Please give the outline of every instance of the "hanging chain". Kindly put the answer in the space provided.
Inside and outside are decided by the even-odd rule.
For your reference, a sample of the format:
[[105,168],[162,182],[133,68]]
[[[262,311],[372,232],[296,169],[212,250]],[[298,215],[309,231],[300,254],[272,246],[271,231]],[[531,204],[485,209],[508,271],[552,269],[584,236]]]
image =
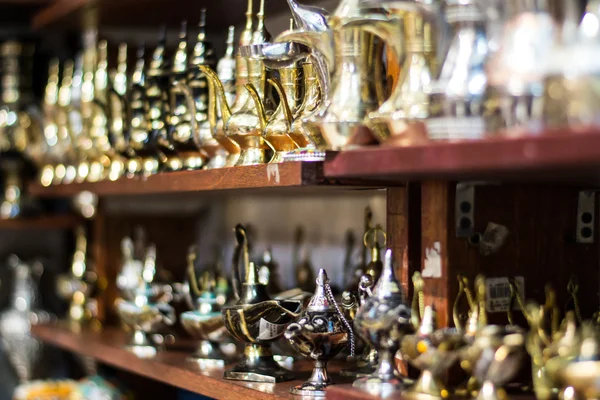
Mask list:
[[353,357],[355,352],[355,348],[354,333],[352,328],[350,324],[341,311],[336,301],[335,300],[329,284],[325,282],[324,286],[327,298],[333,304],[345,327],[347,328],[350,339],[350,356]]
[[579,290],[579,286],[577,280],[575,276],[571,276],[567,286],[567,291],[571,296],[570,300],[573,304],[574,309],[578,324],[581,324],[583,320],[580,310],[578,298],[577,294]]

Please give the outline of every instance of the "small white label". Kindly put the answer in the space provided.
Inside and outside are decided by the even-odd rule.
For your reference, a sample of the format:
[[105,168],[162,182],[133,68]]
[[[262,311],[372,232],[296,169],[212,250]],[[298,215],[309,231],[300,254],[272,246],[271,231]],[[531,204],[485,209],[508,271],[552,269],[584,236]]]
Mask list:
[[424,267],[422,271],[422,278],[440,278],[442,275],[441,247],[441,242],[435,242],[432,248],[426,248],[425,253]]
[[268,165],[267,163],[267,178],[270,182],[272,177],[273,179],[274,177],[275,184],[279,184],[280,183],[280,179],[279,166],[277,163],[272,163],[274,164],[269,163]]
[[[486,292],[487,290],[486,307],[488,312],[493,313],[507,312],[510,304],[511,293],[510,289],[509,280],[506,276],[499,278],[486,278]],[[525,298],[525,282],[523,277],[520,276],[515,278],[518,287],[518,291],[521,298]],[[515,299],[513,309],[518,309],[518,304]]]
[[270,340],[279,337],[284,331],[287,325],[288,324],[277,324],[271,323],[261,317],[259,327],[259,331],[258,340]]
[[481,255],[486,256],[496,253],[503,247],[507,240],[510,233],[508,229],[505,226],[489,222],[479,244],[479,250]]

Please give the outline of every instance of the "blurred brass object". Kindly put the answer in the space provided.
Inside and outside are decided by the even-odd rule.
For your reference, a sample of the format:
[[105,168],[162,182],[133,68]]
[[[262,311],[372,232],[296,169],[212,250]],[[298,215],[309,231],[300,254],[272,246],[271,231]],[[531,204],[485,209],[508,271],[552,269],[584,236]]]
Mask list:
[[413,296],[411,310],[411,321],[415,330],[418,330],[425,312],[423,287],[424,289],[424,282],[420,272],[419,271],[415,271],[412,278],[413,286]]
[[[386,233],[379,224],[368,230],[363,237],[363,243],[365,247],[371,251],[371,261],[366,265],[364,273],[372,277],[372,278],[375,283],[379,280],[383,267],[380,254],[381,248],[386,246],[387,238]],[[380,243],[378,238],[379,234],[383,237],[383,241]]]
[[366,123],[380,141],[387,141],[391,145],[407,145],[422,142],[426,139],[422,125],[429,116],[429,94],[436,71],[436,67],[435,20],[439,11],[437,4],[412,0],[383,3],[384,15],[378,8],[371,12],[367,7],[359,19],[349,21],[352,27],[356,25],[369,32],[383,37],[394,52],[401,65],[398,81],[390,97],[375,111],[369,113]]
[[501,386],[510,382],[518,372],[521,366],[525,350],[525,335],[517,329],[502,326],[488,325],[479,329],[472,344],[466,347],[461,353],[461,358],[473,366],[473,374],[480,386],[479,393],[476,399],[501,399],[507,397]]
[[46,163],[40,170],[40,183],[44,186],[49,186],[53,184],[61,183],[55,174],[55,165],[60,162],[61,155],[59,149],[57,115],[58,104],[59,80],[59,59],[52,59],[49,64],[48,81],[45,89],[45,93],[43,105],[44,121],[43,133],[47,144],[48,151],[46,157]]
[[108,128],[109,140],[112,150],[110,170],[108,174],[108,178],[113,181],[126,174],[127,162],[126,157],[132,155],[129,150],[128,143],[128,123],[127,119],[128,109],[127,99],[128,89],[127,58],[127,44],[121,43],[118,48],[118,60],[117,69],[110,74],[110,81],[111,85],[107,95],[107,106],[109,117],[109,124]]
[[[173,157],[176,163],[180,163],[180,169],[201,169],[207,161],[208,155],[202,148],[197,146],[198,124],[197,114],[207,110],[198,109],[190,87],[187,86],[188,52],[187,22],[183,21],[181,25],[177,50],[174,54],[171,69],[169,96],[170,102],[168,120],[168,131],[169,141],[176,153]],[[208,118],[205,113],[204,119]]]
[[327,372],[327,362],[338,353],[351,341],[352,354],[354,349],[352,328],[339,309],[333,297],[326,272],[320,268],[316,282],[317,287],[306,308],[295,323],[288,325],[284,334],[294,348],[305,357],[315,360],[315,366],[310,378],[301,385],[292,387],[290,391],[293,395],[299,395],[325,397],[325,388],[333,383]]
[[[227,149],[214,135],[213,125],[216,125],[217,115],[217,103],[210,103],[214,89],[206,75],[199,66],[214,66],[212,44],[206,40],[206,9],[202,9],[200,19],[199,30],[193,52],[189,65],[188,80],[188,85],[194,100],[195,109],[194,114],[198,124],[193,137],[197,147],[206,154],[208,161],[205,167],[209,169],[230,166],[235,163],[229,158],[230,152],[239,153],[239,149]],[[235,70],[235,61],[233,57],[233,33],[231,29],[227,41],[228,48],[225,57],[219,61],[217,68],[219,74],[225,73],[224,79],[228,86],[226,95],[231,95],[230,91],[234,90]],[[211,125],[211,117],[216,122]]]
[[467,302],[468,311],[474,310],[477,306],[470,288],[469,281],[467,277],[461,274],[457,274],[457,278],[459,285],[458,293],[453,305],[453,321],[456,328],[462,331],[465,331],[464,321],[469,317],[464,314],[461,314],[459,310],[460,302],[463,296],[464,296]]
[[377,350],[379,358],[377,369],[372,375],[357,380],[352,384],[355,387],[384,396],[395,390],[402,389],[406,386],[403,381],[397,377],[394,367],[394,357],[405,335],[412,331],[410,307],[406,303],[402,288],[395,277],[392,262],[392,252],[388,249],[385,255],[384,267],[380,278],[374,288],[373,293],[360,308],[354,320],[354,325],[357,333]]
[[161,167],[170,170],[180,170],[183,165],[182,161],[178,158],[173,145],[169,140],[166,119],[170,112],[165,80],[165,66],[166,29],[164,26],[159,33],[159,40],[152,54],[151,60],[145,73],[145,99],[147,103],[146,116],[149,126],[145,128],[145,135],[135,139],[133,143],[135,151],[144,153],[142,171],[145,176],[157,173]]
[[327,145],[319,130],[304,124],[305,120],[310,118],[319,108],[323,97],[314,64],[312,60],[309,58],[302,63],[302,68],[304,79],[304,98],[294,114],[294,120],[292,124],[292,137],[296,137],[298,143],[306,142],[303,147],[319,149],[326,149]]
[[121,299],[117,299],[116,304],[116,310],[122,322],[129,327],[132,331],[130,338],[125,348],[141,358],[150,358],[155,356],[162,345],[152,339],[151,334],[164,325],[172,325],[175,321],[175,314],[173,308],[166,304],[145,304],[141,305]]
[[564,393],[571,387],[575,392],[573,398],[580,398],[592,399],[600,397],[600,385],[598,378],[600,371],[600,335],[597,327],[592,322],[587,322],[582,325],[579,336],[579,341],[571,355],[575,356],[571,362],[557,370],[559,377],[567,388]]
[[68,316],[69,321],[77,325],[84,325],[97,320],[97,304],[96,300],[93,296],[99,291],[103,289],[104,284],[98,280],[98,277],[89,264],[91,264],[88,257],[87,240],[87,235],[84,226],[80,225],[76,229],[75,233],[76,239],[70,274],[63,274],[58,277],[57,286],[57,291],[59,296],[70,303]]
[[292,127],[294,116],[298,109],[299,104],[300,86],[299,80],[300,76],[297,66],[294,64],[287,67],[283,67],[279,69],[280,80],[274,79],[269,79],[268,83],[272,85],[276,90],[280,98],[280,102],[277,108],[269,120],[265,128],[264,135],[276,150],[276,154],[271,162],[276,163],[284,161],[284,155],[289,152],[296,149],[305,147],[308,143],[304,136],[297,136],[292,131]]
[[98,44],[94,55],[95,69],[93,76],[92,100],[90,104],[90,119],[87,128],[89,129],[88,134],[91,141],[91,155],[90,170],[87,179],[91,182],[96,182],[108,177],[111,164],[111,148],[109,140],[108,123],[108,108],[107,104],[108,84],[108,69],[107,42],[102,39]]
[[[238,143],[227,136],[224,131],[224,124],[230,117],[229,111],[233,110],[233,108],[224,111],[221,107],[221,118],[218,118],[217,105],[220,99],[217,94],[221,92],[221,87],[224,94],[225,92],[223,85],[216,74],[209,68],[205,66],[199,66],[199,69],[206,75],[208,82],[209,94],[208,123],[211,135],[221,146],[226,152],[225,167],[235,166],[240,158],[241,149]],[[202,130],[207,129],[201,125],[198,129]],[[236,96],[234,106],[237,104],[238,95]],[[243,88],[244,92],[247,94],[247,90]],[[227,96],[225,100],[227,103]]]
[[574,312],[568,312],[563,325],[559,331],[552,335],[547,334],[546,318],[544,307],[533,304],[527,304],[527,311],[529,318],[530,330],[527,338],[526,347],[532,359],[532,368],[533,386],[536,397],[540,399],[552,399],[560,397],[562,383],[559,374],[564,367],[574,360],[578,342],[577,329]]
[[437,329],[436,314],[431,306],[426,306],[424,311],[423,318],[415,334],[406,336],[402,342],[400,350],[404,359],[409,361],[413,365],[421,370],[421,374],[416,383],[403,395],[413,399],[441,399],[449,397],[449,391],[444,385],[441,379],[446,371],[458,361],[461,351],[466,344],[462,332],[455,328]]
[[293,264],[295,275],[296,285],[304,291],[310,292],[314,292],[315,288],[315,278],[313,268],[310,262],[306,245],[305,232],[302,226],[297,226],[294,236],[293,259]]
[[548,68],[540,68],[540,63],[547,63],[555,42],[552,38],[557,37],[560,31],[559,22],[552,16],[552,2],[536,2],[514,1],[504,7],[498,7],[499,3],[495,1],[486,4],[486,11],[491,11],[490,16],[494,16],[488,24],[488,33],[497,50],[491,53],[486,64],[486,72],[488,83],[486,111],[493,117],[488,122],[488,131],[508,136],[520,136],[524,127],[533,132],[539,129],[544,107],[544,75]]
[[217,366],[224,366],[225,360],[230,359],[220,348],[220,344],[225,342],[230,338],[225,327],[220,308],[217,290],[217,283],[214,274],[207,270],[201,282],[196,275],[194,264],[196,257],[196,250],[193,246],[189,251],[187,272],[190,289],[196,297],[195,310],[182,313],[180,317],[182,325],[188,334],[200,341],[196,350],[190,359],[204,367]]
[[486,124],[485,96],[487,85],[487,78],[485,72],[485,64],[489,51],[485,12],[478,1],[470,0],[446,0],[445,16],[453,31],[453,37],[447,54],[442,64],[439,77],[432,83],[430,97],[430,116],[426,123],[429,139],[437,140],[483,139],[487,129]]
[[280,367],[274,360],[270,347],[270,343],[282,335],[287,325],[297,318],[301,309],[301,302],[281,300],[271,300],[266,289],[266,285],[260,284],[257,278],[257,272],[254,264],[248,261],[248,244],[245,228],[238,224],[236,228],[236,236],[242,249],[245,273],[245,277],[240,295],[240,299],[236,305],[223,307],[222,312],[226,327],[233,337],[239,341],[245,343],[244,360],[231,369],[224,372],[224,379],[264,382],[274,383],[293,379],[292,372]]
[[219,79],[223,85],[226,98],[228,104],[233,104],[235,100],[236,90],[236,60],[234,55],[235,49],[234,43],[235,35],[235,27],[230,25],[228,32],[225,55],[218,61],[216,68],[216,72]]
[[132,77],[132,85],[128,96],[129,106],[129,114],[128,125],[129,131],[127,144],[129,148],[130,157],[127,163],[127,176],[131,177],[146,171],[145,174],[148,174],[156,168],[145,168],[146,165],[151,166],[155,164],[153,156],[148,152],[144,148],[149,139],[149,135],[148,104],[146,100],[146,76],[145,53],[145,47],[142,45],[138,47],[136,58],[136,62]]

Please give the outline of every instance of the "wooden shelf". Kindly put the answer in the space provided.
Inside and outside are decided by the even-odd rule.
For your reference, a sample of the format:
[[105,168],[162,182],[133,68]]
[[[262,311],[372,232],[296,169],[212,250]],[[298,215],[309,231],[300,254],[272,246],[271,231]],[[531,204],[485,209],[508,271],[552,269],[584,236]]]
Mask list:
[[377,178],[390,180],[413,181],[430,179],[443,180],[471,180],[554,183],[564,183],[578,185],[600,185],[600,127],[546,132],[541,136],[489,139],[477,141],[451,142],[435,142],[425,145],[406,147],[378,147],[342,152],[324,166],[324,173],[327,178],[350,179],[354,178],[369,179]]
[[[75,195],[83,191],[91,191],[101,196],[130,195],[200,192],[207,192],[240,189],[271,190],[306,188],[330,189],[371,187],[375,186],[358,180],[328,180],[323,175],[323,162],[290,162],[288,163],[249,166],[206,170],[167,172],[154,175],[144,179],[140,177],[130,178],[122,178],[116,181],[105,181],[93,183],[69,184],[44,187],[35,181],[29,187],[29,193],[36,196],[45,197],[62,197]],[[383,184],[374,185],[381,187]]]
[[51,0],[0,0],[0,22],[4,25],[12,26],[21,25],[26,25],[30,24],[32,17],[44,7],[49,5]]
[[66,214],[68,215],[52,215],[28,218],[8,219],[0,219],[0,230],[29,230],[52,229],[66,229],[75,227],[80,221],[80,219],[72,215]]
[[[246,400],[275,399],[288,399],[290,386],[299,384],[309,377],[311,366],[311,362],[296,362],[298,380],[276,384],[247,382],[226,380],[222,378],[223,371],[219,369],[201,370],[198,364],[188,361],[187,358],[193,350],[181,351],[167,351],[159,352],[153,359],[141,359],[123,348],[126,338],[126,333],[116,328],[105,328],[99,332],[95,332],[84,330],[78,333],[64,327],[52,325],[34,325],[32,329],[33,335],[44,342],[75,353],[91,357],[102,363],[180,388],[196,393],[219,399],[242,399]],[[336,376],[335,371],[340,369],[341,364],[332,363],[330,370],[334,375],[336,382],[345,382],[341,377]]]
[[[132,28],[157,28],[164,23],[168,26],[177,27],[182,20],[187,19],[190,24],[197,23],[201,8],[207,8],[208,23],[207,28],[213,31],[223,31],[230,25],[238,25],[245,21],[245,12],[247,5],[247,0],[229,0],[223,1],[201,0],[178,0],[174,1],[154,0],[54,0],[50,5],[40,10],[33,18],[32,25],[34,29],[79,29],[83,27],[96,26],[100,28],[113,28],[117,27]],[[288,4],[284,1],[266,1],[266,16],[289,10]],[[255,10],[258,6],[258,2],[254,1]],[[310,0],[304,3],[315,3]]]

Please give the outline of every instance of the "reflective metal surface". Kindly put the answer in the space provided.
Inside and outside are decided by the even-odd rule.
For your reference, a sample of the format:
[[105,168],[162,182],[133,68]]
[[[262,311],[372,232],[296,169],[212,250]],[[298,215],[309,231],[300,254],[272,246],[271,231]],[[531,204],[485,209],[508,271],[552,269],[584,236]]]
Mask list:
[[402,288],[395,277],[392,262],[392,250],[386,250],[384,266],[381,277],[374,288],[372,296],[368,298],[358,311],[354,321],[356,332],[376,349],[379,357],[377,369],[372,375],[355,381],[352,386],[380,394],[385,394],[391,391],[405,388],[404,382],[398,377],[394,367],[394,356],[399,348],[404,336],[412,331],[412,326],[410,322],[411,310],[405,300]]
[[317,287],[306,308],[295,323],[288,325],[284,334],[294,348],[305,357],[315,360],[315,366],[309,379],[301,385],[292,387],[289,391],[294,395],[302,395],[320,397],[325,397],[325,388],[333,383],[327,372],[327,362],[343,349],[352,338],[352,328],[339,309],[333,297],[326,272],[322,268],[318,274],[316,281]]
[[17,256],[13,255],[8,260],[7,264],[14,274],[14,283],[10,299],[10,306],[0,314],[0,337],[5,351],[20,381],[25,382],[31,380],[35,365],[41,354],[41,343],[31,336],[31,324],[48,322],[50,318],[48,314],[37,309],[39,299],[38,286],[36,282],[40,277],[43,271],[43,266],[38,262],[27,264],[20,260]]

